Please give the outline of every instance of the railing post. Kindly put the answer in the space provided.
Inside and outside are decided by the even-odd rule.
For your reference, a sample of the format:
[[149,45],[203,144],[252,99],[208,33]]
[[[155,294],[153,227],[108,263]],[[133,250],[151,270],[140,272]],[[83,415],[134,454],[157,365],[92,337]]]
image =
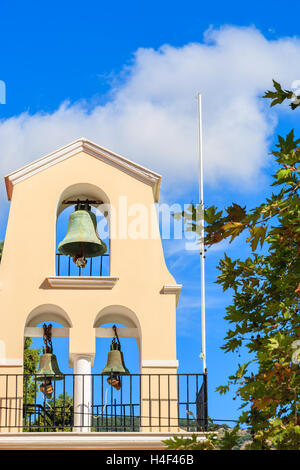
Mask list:
[[207,431],[208,429],[208,404],[207,381],[207,369],[203,374],[203,381],[200,389],[196,394],[196,410],[197,416],[196,420],[197,428],[198,431]]
[[204,431],[208,431],[208,399],[207,380],[207,370],[206,368],[203,376],[204,394]]

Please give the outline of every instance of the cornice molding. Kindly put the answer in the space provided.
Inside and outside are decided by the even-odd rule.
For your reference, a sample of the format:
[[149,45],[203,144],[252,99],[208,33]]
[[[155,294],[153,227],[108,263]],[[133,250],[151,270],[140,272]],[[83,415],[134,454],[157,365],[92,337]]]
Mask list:
[[180,284],[177,284],[173,285],[164,285],[161,291],[161,294],[175,294],[176,296],[176,306],[178,303],[180,294],[182,287],[182,285]]
[[61,289],[112,289],[115,285],[119,279],[118,277],[106,276],[108,277],[101,277],[69,276],[50,276],[45,278],[45,282],[48,288]]
[[155,203],[159,201],[159,195],[161,179],[160,175],[140,165],[129,160],[122,156],[100,146],[84,138],[81,138],[27,165],[5,176],[5,181],[7,192],[8,200],[11,200],[14,185],[56,164],[81,152],[84,152],[102,161],[115,167],[133,177],[152,187]]

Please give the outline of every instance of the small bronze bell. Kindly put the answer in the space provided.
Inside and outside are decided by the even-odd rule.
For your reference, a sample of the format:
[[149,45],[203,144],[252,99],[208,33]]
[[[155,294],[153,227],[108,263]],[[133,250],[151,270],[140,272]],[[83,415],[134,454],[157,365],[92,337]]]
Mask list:
[[113,327],[115,334],[111,345],[108,354],[106,366],[104,368],[101,373],[103,375],[107,375],[109,376],[107,380],[108,383],[118,390],[121,388],[121,380],[120,375],[129,375],[130,373],[126,367],[124,361],[123,355],[121,351],[121,347],[117,332],[115,324]]
[[43,353],[40,357],[39,368],[37,372],[36,371],[37,380],[45,380],[45,378],[53,380],[61,380],[63,379],[63,375],[59,369],[56,356],[52,353]]
[[126,375],[130,374],[124,363],[123,354],[120,349],[120,344],[114,343],[112,343],[110,347],[110,351],[108,353],[107,361],[106,365],[100,374],[105,375],[111,375],[111,373],[115,375]]
[[57,381],[58,380],[62,380],[64,377],[58,366],[56,357],[53,353],[52,343],[51,339],[52,325],[48,325],[44,324],[43,327],[44,331],[44,335],[43,339],[45,344],[45,347],[41,356],[40,355],[39,367],[37,373],[35,371],[36,379],[43,382],[40,387],[40,391],[48,398],[52,397],[53,389],[51,380]]
[[97,231],[97,223],[95,214],[91,211],[91,207],[88,202],[79,202],[75,205],[75,211],[70,215],[69,220],[67,233],[64,239],[58,244],[58,251],[63,255],[72,257],[77,266],[83,268],[86,264],[86,258],[90,258],[99,256],[103,254],[107,251],[106,245],[100,238]]

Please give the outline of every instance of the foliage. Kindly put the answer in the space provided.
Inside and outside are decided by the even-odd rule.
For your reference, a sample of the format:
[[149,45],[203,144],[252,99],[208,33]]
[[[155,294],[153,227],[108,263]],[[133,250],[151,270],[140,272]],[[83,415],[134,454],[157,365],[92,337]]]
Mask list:
[[275,91],[267,91],[264,96],[264,98],[267,98],[272,99],[271,106],[270,104],[271,107],[275,105],[283,103],[286,99],[291,101],[289,105],[293,110],[297,108],[299,106],[300,102],[300,96],[295,95],[294,91],[288,90],[282,90],[282,89],[281,85],[274,80],[273,81],[273,85],[275,89]]
[[59,431],[68,432],[72,432],[73,418],[73,399],[67,392],[65,395],[61,394],[57,397],[46,401],[41,405],[40,414],[39,413],[39,408],[36,409],[34,414],[30,417],[28,417],[24,431],[35,432],[55,432]]
[[267,442],[272,449],[272,445],[278,450],[299,450],[300,444],[300,426],[294,426],[293,422],[285,423],[282,419],[276,418],[271,421],[269,428],[265,432],[259,431],[255,437],[255,440],[252,446],[253,447],[261,448],[262,443]]
[[24,344],[24,374],[26,374],[24,378],[24,398],[26,395],[26,402],[29,404],[34,402],[34,397],[35,397],[38,384],[34,379],[34,374],[37,368],[39,361],[39,349],[31,348],[32,342],[32,338],[26,337]]
[[239,428],[238,426],[230,430],[225,430],[224,435],[217,440],[216,444],[219,450],[232,450],[239,445],[238,444],[240,437],[239,432]]
[[139,432],[140,428],[140,418],[131,416],[122,416],[118,415],[110,417],[111,416],[106,416],[103,407],[102,408],[103,412],[95,417],[94,414],[91,418],[91,426],[93,431],[98,432],[106,432],[109,430],[115,432],[121,432],[125,431],[132,432]]
[[163,441],[164,444],[166,444],[167,448],[171,450],[232,450],[239,447],[239,442],[241,438],[238,426],[232,429],[225,429],[222,435],[217,433],[210,433],[205,436],[205,440],[197,440],[197,436],[198,435],[194,434],[190,437],[185,438],[185,437],[174,436],[171,438]]
[[73,400],[71,396],[66,392],[65,395],[61,394],[57,398],[48,400],[47,405],[47,410],[48,422],[55,426],[59,430],[72,431],[73,413]]
[[167,447],[167,449],[174,450],[216,450],[213,440],[215,436],[214,434],[209,434],[204,441],[197,440],[197,435],[193,433],[192,437],[186,437],[188,438],[182,437],[176,436],[176,435],[171,438],[162,441]]
[[[24,424],[24,431],[39,431],[48,432],[61,430],[68,431],[72,431],[73,411],[73,398],[66,393],[65,396],[61,393],[56,399],[52,398],[48,400],[42,405],[44,409],[40,417],[37,416],[39,408],[33,407],[35,408],[28,407],[27,415]],[[29,405],[36,403],[36,397],[39,390],[40,382],[35,379],[35,375],[39,362],[39,356],[41,352],[41,349],[36,349],[31,347],[32,343],[32,338],[26,337],[24,344],[24,389],[23,396],[26,397],[26,404]]]
[[[268,449],[272,447],[283,449],[300,448],[299,429],[300,422],[299,409],[299,398],[300,378],[299,361],[295,360],[299,351],[294,351],[296,341],[300,339],[299,304],[300,288],[300,234],[299,173],[300,139],[295,139],[293,129],[285,138],[279,135],[277,145],[272,154],[277,170],[273,177],[272,185],[274,192],[257,207],[251,210],[234,203],[222,211],[213,206],[206,209],[204,213],[205,227],[205,245],[208,247],[225,239],[229,239],[230,243],[237,237],[244,233],[248,233],[246,241],[250,248],[251,254],[244,260],[231,258],[225,254],[218,267],[220,273],[216,282],[222,285],[224,291],[231,289],[233,294],[232,304],[227,307],[225,318],[231,325],[225,338],[224,351],[239,353],[241,348],[246,348],[249,354],[249,362],[238,366],[238,370],[229,379],[228,384],[216,388],[221,394],[226,393],[232,385],[237,389],[236,393],[241,399],[243,408],[249,408],[240,415],[239,423],[247,423],[250,427],[253,439],[252,448]],[[296,109],[299,104],[292,92],[285,91],[274,81],[275,91],[266,93],[265,97],[273,99],[271,107],[287,99],[293,100],[291,104],[292,109]],[[200,236],[199,208],[192,204],[187,212],[176,215],[184,217],[187,228]]]

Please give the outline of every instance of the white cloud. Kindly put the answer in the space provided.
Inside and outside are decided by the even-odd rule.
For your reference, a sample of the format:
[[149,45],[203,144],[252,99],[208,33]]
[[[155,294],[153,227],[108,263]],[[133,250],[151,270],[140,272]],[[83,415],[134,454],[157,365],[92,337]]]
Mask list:
[[118,85],[114,84],[107,104],[89,109],[85,103],[63,103],[58,110],[50,114],[20,115],[0,122],[0,169],[2,174],[17,168],[77,138],[83,136],[163,174],[166,187],[170,187],[180,180],[182,191],[197,176],[197,109],[195,96],[198,91],[203,94],[205,178],[206,184],[226,183],[242,189],[257,182],[262,173],[268,151],[268,140],[276,123],[275,111],[271,112],[259,97],[270,85],[273,77],[289,88],[293,80],[300,78],[300,41],[296,38],[285,38],[269,41],[257,30],[253,28],[224,27],[218,30],[211,29],[206,32],[203,42],[191,44],[178,48],[165,45],[158,50],[140,49],[136,52],[132,65],[126,69],[125,78]]

